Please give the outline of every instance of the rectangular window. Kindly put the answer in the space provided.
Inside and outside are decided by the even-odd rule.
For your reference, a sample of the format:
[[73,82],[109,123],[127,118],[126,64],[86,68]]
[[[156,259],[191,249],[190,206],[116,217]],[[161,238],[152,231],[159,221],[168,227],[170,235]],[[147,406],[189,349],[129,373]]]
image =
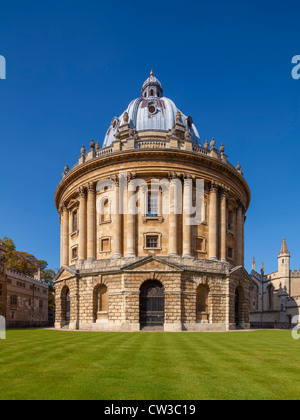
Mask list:
[[158,236],[156,235],[154,236],[147,236],[146,241],[146,248],[158,248]]
[[74,260],[78,258],[78,248],[76,247],[74,248],[72,248],[72,260]]
[[41,299],[39,302],[39,308],[42,309],[43,307],[43,302]]
[[111,250],[111,245],[110,238],[101,238],[100,241],[100,253],[109,253]]
[[12,307],[17,307],[17,296],[13,295],[12,295],[10,300],[11,306]]
[[157,217],[158,215],[158,193],[149,193],[148,196],[148,207],[147,216],[150,217]]
[[74,211],[72,215],[72,228],[73,232],[76,232],[78,229],[78,215],[77,211]]
[[196,239],[196,248],[197,252],[204,252],[206,251],[205,246],[205,239],[200,237],[199,237],[197,238]]
[[233,260],[233,248],[229,247],[228,250],[228,258],[232,260]]
[[232,211],[228,211],[228,217],[227,215],[228,219],[227,221],[228,225],[228,231],[234,232],[233,231],[234,227],[233,218],[233,213]]

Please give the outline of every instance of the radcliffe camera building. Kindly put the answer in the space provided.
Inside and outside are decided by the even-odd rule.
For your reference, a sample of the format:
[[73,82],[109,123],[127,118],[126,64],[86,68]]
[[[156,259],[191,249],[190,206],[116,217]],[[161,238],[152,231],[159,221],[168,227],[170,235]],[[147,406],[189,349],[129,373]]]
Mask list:
[[[182,113],[172,101],[164,96],[162,85],[152,73],[142,87],[141,96],[130,103],[126,111],[118,118],[114,117],[104,139],[103,149],[92,141],[88,151],[83,146],[77,163],[70,171],[67,165],[56,191],[55,202],[60,215],[61,233],[61,268],[55,279],[56,295],[56,328],[84,329],[106,331],[134,331],[154,327],[169,331],[220,331],[250,327],[250,299],[251,279],[244,268],[244,226],[246,213],[250,203],[250,191],[239,164],[235,167],[229,162],[223,145],[216,146],[215,140],[202,144],[192,118]],[[201,212],[194,215],[189,211],[190,203]],[[198,184],[203,187],[199,201]]]

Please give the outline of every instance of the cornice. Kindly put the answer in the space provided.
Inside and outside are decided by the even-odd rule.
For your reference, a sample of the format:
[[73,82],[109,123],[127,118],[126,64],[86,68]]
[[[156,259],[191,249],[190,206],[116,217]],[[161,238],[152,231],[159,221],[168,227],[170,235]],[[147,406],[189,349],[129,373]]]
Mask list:
[[[247,210],[250,204],[251,196],[250,189],[245,179],[229,164],[208,156],[189,151],[185,151],[174,149],[168,149],[146,150],[141,149],[137,150],[119,151],[110,154],[98,157],[80,165],[74,166],[59,184],[55,193],[55,202],[57,209],[58,207],[62,196],[67,187],[84,175],[90,173],[99,168],[131,162],[147,160],[153,160],[160,161],[169,157],[171,163],[177,160],[188,165],[195,164],[203,168],[210,168],[217,172],[220,176],[225,175],[232,179],[243,191],[247,197],[247,201],[245,204]],[[169,171],[167,167],[165,171]]]

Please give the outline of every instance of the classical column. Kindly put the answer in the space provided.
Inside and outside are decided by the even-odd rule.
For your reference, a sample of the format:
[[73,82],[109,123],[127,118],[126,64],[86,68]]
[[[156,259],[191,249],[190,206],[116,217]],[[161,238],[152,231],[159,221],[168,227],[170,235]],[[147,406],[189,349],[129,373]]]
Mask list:
[[192,216],[192,208],[193,204],[192,201],[193,183],[192,179],[186,178],[184,180],[184,187],[183,208],[183,212],[182,221],[183,219],[182,227],[183,229],[182,234],[183,242],[182,246],[183,252],[183,257],[191,257],[192,251],[192,228],[190,220]]
[[236,265],[239,266],[243,266],[243,231],[244,221],[243,206],[241,202],[238,203],[237,214],[237,219],[236,240]]
[[178,256],[178,215],[176,214],[176,210],[177,206],[175,201],[176,199],[176,192],[177,182],[176,184],[177,179],[173,178],[172,180],[171,178],[170,189],[170,199],[169,226],[169,255],[172,256]]
[[120,200],[120,194],[119,179],[116,177],[113,179],[115,183],[115,191],[114,204],[112,213],[113,231],[113,253],[112,258],[121,258],[121,238],[122,234],[121,229],[121,223]]
[[220,217],[221,215],[220,228],[220,233],[221,253],[221,260],[226,262],[227,258],[227,194],[226,190],[223,189],[221,193],[221,212]]
[[88,184],[88,188],[87,209],[87,258],[91,260],[96,260],[96,198],[95,183],[93,182]]
[[86,188],[84,187],[80,187],[79,192],[79,251],[78,253],[79,257],[79,261],[83,261],[86,260],[86,254],[87,232],[87,219],[86,198]]
[[218,251],[217,253],[218,247],[218,212],[217,205],[218,187],[216,184],[212,183],[210,191],[209,215],[209,259],[216,260],[218,259]]
[[62,237],[62,266],[68,266],[69,264],[69,212],[67,208],[67,204],[65,202],[62,207],[61,221]]
[[135,217],[136,204],[133,198],[136,193],[136,186],[134,182],[134,177],[131,173],[129,176],[128,195],[127,218],[127,252],[126,257],[131,258],[136,256],[136,245],[135,234],[136,236],[135,227],[135,223],[136,215]]

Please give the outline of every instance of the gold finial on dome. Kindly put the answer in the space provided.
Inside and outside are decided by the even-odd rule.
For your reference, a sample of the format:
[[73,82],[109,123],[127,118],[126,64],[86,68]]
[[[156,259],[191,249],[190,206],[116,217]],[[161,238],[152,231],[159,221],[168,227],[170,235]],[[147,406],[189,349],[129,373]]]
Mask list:
[[154,75],[154,74],[153,70],[151,70],[150,75],[152,78]]

